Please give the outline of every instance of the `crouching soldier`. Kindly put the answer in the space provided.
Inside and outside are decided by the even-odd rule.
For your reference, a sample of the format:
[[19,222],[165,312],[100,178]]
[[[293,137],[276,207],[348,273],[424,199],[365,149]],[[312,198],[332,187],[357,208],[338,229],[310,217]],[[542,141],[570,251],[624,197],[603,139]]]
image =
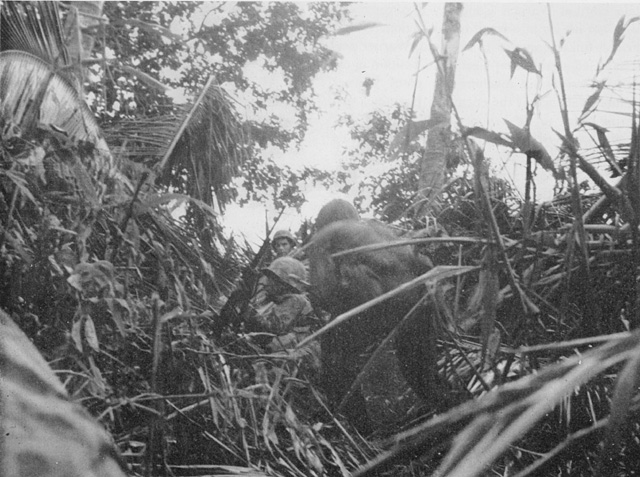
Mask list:
[[[280,257],[273,261],[269,267],[262,270],[265,278],[264,286],[267,302],[264,306],[258,308],[248,324],[248,328],[253,331],[258,331],[270,334],[269,341],[261,344],[271,353],[291,351],[303,339],[321,326],[321,322],[317,317],[305,292],[306,282],[306,269],[300,261],[290,257]],[[302,350],[303,360],[305,365],[315,369],[319,369],[319,346],[311,345],[309,349]]]

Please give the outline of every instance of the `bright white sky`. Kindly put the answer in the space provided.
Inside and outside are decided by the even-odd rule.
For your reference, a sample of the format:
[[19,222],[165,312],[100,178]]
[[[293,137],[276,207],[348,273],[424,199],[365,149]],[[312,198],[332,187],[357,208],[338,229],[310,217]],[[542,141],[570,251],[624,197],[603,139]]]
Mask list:
[[[277,158],[281,162],[292,166],[307,165],[332,169],[339,166],[343,149],[349,140],[347,131],[335,127],[338,117],[346,112],[360,119],[375,109],[390,107],[395,103],[410,104],[419,60],[423,66],[432,61],[425,42],[409,57],[413,35],[417,30],[414,4],[406,2],[366,2],[352,5],[354,24],[374,22],[381,26],[326,40],[327,45],[342,55],[338,70],[320,77],[315,85],[322,111],[312,121],[307,137],[300,150]],[[540,109],[532,124],[532,133],[555,155],[554,145],[558,142],[551,128],[562,130],[556,97],[551,88],[552,53],[547,43],[551,44],[546,3],[479,3],[465,3],[461,21],[461,50],[480,29],[491,27],[503,34],[515,45],[528,49],[537,64],[542,65],[543,80],[529,76],[530,98],[538,92],[551,91],[540,104]],[[574,124],[590,91],[588,87],[595,74],[596,66],[607,58],[611,50],[614,28],[621,17],[640,16],[640,3],[581,3],[552,3],[551,8],[557,41],[566,36],[562,56],[567,90]],[[491,85],[489,102],[487,80],[483,59],[478,46],[459,54],[454,99],[466,126],[482,126],[500,132],[507,132],[503,117],[518,125],[524,125],[527,75],[519,69],[510,80],[509,60],[502,50],[502,40],[487,39],[485,45],[490,68]],[[230,205],[225,214],[225,224],[236,234],[242,233],[253,243],[259,243],[264,230],[265,205],[257,204],[243,209]],[[323,204],[336,195],[329,191],[309,188],[306,192],[307,202],[300,213],[287,209],[277,228],[297,229],[303,218],[313,218]],[[613,69],[620,76],[622,63],[627,62],[627,82],[633,80],[628,63],[638,56],[635,50],[640,42],[640,21],[629,27]],[[416,103],[419,119],[428,119],[435,71],[432,66],[419,75]],[[442,3],[430,3],[421,11],[425,24],[434,27],[434,39],[440,44],[439,30],[442,20]],[[522,166],[517,159],[502,157],[508,164],[505,171],[518,180]],[[369,77],[375,80],[370,95],[366,97],[362,82]],[[600,124],[611,129],[614,123]],[[337,92],[343,99],[335,99]]]

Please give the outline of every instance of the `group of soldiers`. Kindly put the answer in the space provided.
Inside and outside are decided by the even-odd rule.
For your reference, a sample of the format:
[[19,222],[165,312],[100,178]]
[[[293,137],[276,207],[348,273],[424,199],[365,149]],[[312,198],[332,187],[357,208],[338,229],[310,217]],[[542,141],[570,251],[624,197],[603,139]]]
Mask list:
[[[370,245],[389,244],[398,239],[395,233],[383,225],[360,219],[353,205],[336,199],[323,207],[315,222],[315,233],[306,251],[298,248],[296,238],[287,231],[276,231],[271,245],[276,257],[261,273],[260,288],[252,300],[252,311],[247,320],[247,331],[262,338],[257,344],[270,353],[289,353],[305,338],[339,314],[394,289],[428,270],[432,265],[408,246],[353,253],[348,251]],[[124,467],[108,436],[81,407],[70,402],[64,388],[28,339],[4,312],[0,311],[0,412],[0,475],[87,475],[124,476]],[[328,398],[333,408],[340,410],[360,429],[366,430],[374,410],[372,404],[392,382],[379,378],[402,374],[411,388],[427,401],[432,400],[437,389],[435,347],[432,313],[409,316],[422,293],[419,289],[359,314],[357,318],[323,335],[319,345],[312,343],[299,364],[320,372]],[[368,366],[370,379],[359,386],[357,378],[376,345],[396,327],[397,332],[388,352]],[[56,439],[55,433],[59,422],[68,423],[69,438]],[[308,295],[310,282],[319,305],[316,313]],[[382,384],[375,389],[376,380]],[[69,448],[71,442],[78,450]]]
[[[328,322],[331,315],[320,309],[314,309],[309,299],[309,267],[303,250],[298,249],[298,243],[294,235],[289,230],[279,230],[274,233],[271,243],[275,258],[269,266],[263,269],[256,294],[252,300],[252,310],[248,325],[251,330],[267,333],[274,337],[264,346],[270,352],[291,350],[304,338]],[[353,204],[342,199],[335,199],[324,205],[315,220],[313,228],[315,234],[330,224],[345,220],[360,220],[359,215]],[[320,351],[318,342],[308,348],[313,359],[307,359],[307,364],[317,371],[321,365],[319,357]]]
[[[290,351],[305,337],[320,327],[324,322],[314,310],[308,296],[308,274],[307,267],[303,262],[292,256],[296,252],[297,242],[293,234],[286,230],[280,230],[275,233],[271,243],[275,258],[269,266],[261,270],[262,276],[258,284],[258,289],[252,300],[252,310],[247,323],[249,330],[264,333],[267,338],[260,341],[264,348],[271,353]],[[320,366],[319,349],[313,353],[310,362],[312,369]]]

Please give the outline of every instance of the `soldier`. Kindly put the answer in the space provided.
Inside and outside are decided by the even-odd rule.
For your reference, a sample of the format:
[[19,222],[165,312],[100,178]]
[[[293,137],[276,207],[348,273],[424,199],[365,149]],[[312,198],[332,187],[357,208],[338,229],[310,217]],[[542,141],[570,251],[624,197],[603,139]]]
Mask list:
[[[427,402],[433,402],[438,393],[435,316],[426,305],[414,310],[414,306],[420,302],[425,292],[423,288],[415,288],[364,311],[357,316],[327,332],[320,339],[322,358],[322,381],[331,405],[336,409],[341,406],[346,417],[363,433],[372,432],[374,423],[370,418],[361,385],[356,388],[346,402],[341,403],[372,356],[373,352],[394,329],[397,336],[387,344],[391,351],[387,356],[393,356],[407,384]],[[320,229],[309,244],[310,278],[315,305],[330,312],[334,317],[376,298],[426,273],[432,267],[429,258],[416,254],[410,246],[392,247],[354,253],[343,253],[362,246],[390,244],[399,239],[392,229],[380,223],[347,218],[331,222]],[[368,372],[370,377],[381,380],[388,358],[376,360]],[[369,379],[366,384],[371,385],[373,380]]]
[[319,212],[315,221],[314,227],[316,233],[332,223],[343,220],[358,221],[360,220],[360,216],[353,204],[343,199],[333,199],[323,206]]
[[283,351],[294,348],[298,342],[320,326],[320,323],[313,310],[310,302],[304,292],[306,285],[306,271],[302,262],[290,257],[280,257],[273,261],[269,267],[262,270],[266,280],[264,285],[265,289],[267,304],[256,310],[256,315],[249,321],[249,327],[254,330],[269,333],[275,336],[264,346],[271,352]]
[[271,246],[277,257],[284,257],[290,254],[297,245],[297,241],[293,235],[289,231],[285,230],[278,230],[274,235]]

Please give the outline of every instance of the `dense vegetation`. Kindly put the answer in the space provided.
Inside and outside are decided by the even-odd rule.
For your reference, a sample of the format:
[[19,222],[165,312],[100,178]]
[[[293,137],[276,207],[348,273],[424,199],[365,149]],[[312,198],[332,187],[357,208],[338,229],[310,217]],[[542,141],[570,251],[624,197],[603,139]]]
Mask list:
[[[109,429],[135,475],[347,475],[352,472],[398,475],[480,475],[489,470],[508,475],[625,475],[636,468],[639,429],[636,421],[640,336],[634,331],[639,320],[640,125],[633,86],[617,86],[619,113],[628,116],[628,138],[611,142],[598,109],[607,82],[599,81],[578,118],[569,118],[562,87],[558,87],[564,127],[559,157],[553,159],[525,126],[510,125],[508,136],[454,121],[447,142],[445,181],[430,202],[417,193],[428,125],[403,108],[373,113],[367,125],[350,122],[358,147],[350,153],[354,169],[390,156],[395,162],[381,178],[361,184],[362,198],[369,197],[378,217],[411,231],[439,267],[425,278],[445,338],[440,342],[442,372],[460,397],[460,405],[431,419],[431,409],[412,408],[409,417],[364,438],[326,408],[324,397],[295,355],[265,355],[242,328],[242,315],[266,249],[256,252],[221,233],[225,204],[239,200],[231,181],[240,179],[249,197],[296,205],[302,200],[294,186],[301,177],[277,167],[266,152],[271,145],[285,150],[303,138],[308,113],[313,109],[313,76],[335,65],[335,56],[320,43],[348,19],[346,7],[337,4],[249,3],[213,6],[210,23],[194,23],[198,3],[106,2],[104,12],[82,15],[94,2],[3,2],[1,14],[0,93],[0,303],[41,350],[71,394]],[[485,143],[525,156],[529,172],[523,198],[492,172],[479,144]],[[550,203],[535,202],[536,163],[557,179],[558,194]],[[245,75],[247,65],[255,63],[281,78],[279,90],[267,89]],[[524,49],[507,51],[518,74],[540,75],[535,63]],[[615,30],[611,56],[595,73],[606,69],[635,19],[622,19]],[[239,114],[228,91],[256,105],[252,118]],[[167,95],[166,86],[181,87],[191,102],[181,107]],[[289,119],[267,114],[275,101],[291,108]],[[594,146],[578,146],[575,137],[587,130],[594,136]],[[587,173],[595,192],[581,187],[576,170]],[[486,30],[474,36],[467,49],[498,32]],[[600,164],[605,163],[619,179],[613,186]],[[415,38],[436,49],[424,30]],[[305,170],[303,174],[327,180],[319,171]],[[555,44],[557,75],[563,64]],[[536,100],[527,105],[533,118]]]

